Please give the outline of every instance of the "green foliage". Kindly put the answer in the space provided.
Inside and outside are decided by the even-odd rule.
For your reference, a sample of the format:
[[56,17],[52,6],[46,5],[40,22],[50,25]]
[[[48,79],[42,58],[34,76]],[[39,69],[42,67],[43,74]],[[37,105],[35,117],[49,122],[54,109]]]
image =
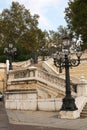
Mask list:
[[9,58],[7,56],[3,54],[3,47],[0,47],[0,62],[5,62],[6,60],[7,59]]
[[80,35],[82,36],[82,39],[84,43],[83,48],[86,49],[87,49],[87,0],[70,0],[68,4],[68,6],[65,10],[65,18],[68,24],[68,28],[72,31],[70,32],[74,33],[74,31],[77,37]]
[[49,32],[46,32],[45,30],[45,37],[48,48],[51,54],[55,52],[57,50],[61,49],[62,39],[64,36],[69,35],[70,35],[70,32],[69,31],[66,27],[60,26],[58,27],[58,31],[49,30]]
[[[0,47],[5,48],[3,47],[7,47],[9,43],[11,43],[15,46],[16,46],[18,51],[17,52],[18,54],[16,58],[18,59],[16,60],[24,60],[28,58],[29,58],[29,53],[32,51],[37,50],[40,45],[38,44],[42,44],[44,41],[44,32],[41,31],[38,27],[38,20],[39,16],[37,14],[33,15],[31,15],[30,11],[26,9],[25,9],[24,5],[21,5],[17,2],[12,2],[12,4],[10,8],[11,9],[4,9],[0,15]],[[3,55],[3,54],[4,53],[0,54]]]

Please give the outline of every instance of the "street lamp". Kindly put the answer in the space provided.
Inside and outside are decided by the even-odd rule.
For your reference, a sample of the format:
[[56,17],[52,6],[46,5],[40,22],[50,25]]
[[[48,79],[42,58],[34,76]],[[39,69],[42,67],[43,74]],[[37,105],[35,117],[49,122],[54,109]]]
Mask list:
[[61,52],[59,52],[53,56],[54,61],[54,65],[59,68],[59,72],[62,73],[62,68],[65,68],[65,87],[66,91],[65,92],[65,96],[62,101],[63,101],[63,103],[61,109],[61,110],[66,111],[72,111],[77,110],[76,103],[75,105],[75,100],[71,95],[70,81],[70,77],[69,68],[71,67],[75,67],[79,65],[80,64],[80,60],[81,54],[82,54],[80,50],[79,51],[75,51],[77,58],[78,59],[72,59],[71,57],[71,53],[69,47],[70,49],[70,41],[68,37],[64,37],[63,40],[63,46]]
[[4,48],[4,53],[8,55],[9,55],[10,59],[9,60],[9,70],[12,70],[13,69],[12,64],[13,58],[15,54],[16,56],[17,48],[13,47],[13,44],[9,44],[8,48]]
[[47,56],[47,52],[48,53],[46,48],[44,46],[39,49],[40,53],[40,54],[42,57],[42,61],[45,61],[45,56]]

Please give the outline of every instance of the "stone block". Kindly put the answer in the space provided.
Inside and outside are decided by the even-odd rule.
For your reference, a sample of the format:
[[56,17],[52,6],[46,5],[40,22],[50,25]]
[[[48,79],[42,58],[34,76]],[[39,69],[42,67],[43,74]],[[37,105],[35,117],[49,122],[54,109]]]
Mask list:
[[8,109],[17,109],[17,102],[13,100],[8,101],[10,100],[7,100],[5,103],[5,107]]
[[62,103],[62,99],[61,98],[57,98],[56,100],[55,98],[55,110],[57,111],[61,109]]
[[38,102],[38,110],[49,111],[55,111],[55,106],[54,99],[46,99],[48,100],[44,99],[39,99]]
[[36,99],[37,98],[37,94],[36,93],[32,93],[27,95],[27,99]]

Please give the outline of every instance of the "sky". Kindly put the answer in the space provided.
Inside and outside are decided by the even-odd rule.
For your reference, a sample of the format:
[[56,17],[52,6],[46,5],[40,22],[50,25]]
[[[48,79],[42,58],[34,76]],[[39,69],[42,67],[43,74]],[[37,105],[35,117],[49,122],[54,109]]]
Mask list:
[[31,14],[33,15],[34,14],[38,14],[40,16],[39,21],[39,28],[41,28],[43,30],[52,30],[56,31],[59,26],[61,25],[65,27],[67,24],[64,18],[65,14],[64,13],[64,9],[68,6],[68,2],[69,0],[0,0],[0,12],[2,12],[2,10],[7,8],[9,9],[11,5],[12,1],[16,2],[20,2],[19,3],[24,5],[26,9],[29,9]]

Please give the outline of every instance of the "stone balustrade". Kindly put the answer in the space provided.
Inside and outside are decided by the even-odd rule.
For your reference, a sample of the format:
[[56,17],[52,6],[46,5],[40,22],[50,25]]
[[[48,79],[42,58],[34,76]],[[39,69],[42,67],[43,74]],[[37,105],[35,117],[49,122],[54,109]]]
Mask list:
[[9,73],[9,77],[8,82],[20,80],[28,80],[32,78],[32,79],[36,79],[37,80],[51,82],[49,83],[55,84],[59,86],[64,87],[65,85],[65,80],[56,76],[42,70],[38,69],[35,67],[31,67],[28,69],[23,69],[25,70],[21,69],[23,70],[12,71]]
[[[47,72],[37,68],[38,67],[31,67],[27,69],[18,70],[14,71],[10,71],[9,74],[8,80],[8,84],[13,84],[11,83],[18,81],[16,82],[25,81],[34,80],[42,82],[57,89],[59,89],[64,92],[65,90],[65,80],[61,78],[56,75],[51,74]],[[75,86],[73,85],[75,84],[71,84],[71,87],[74,92],[73,86]]]
[[38,78],[42,78],[41,79],[51,83],[51,84],[55,84],[61,87],[64,87],[65,85],[65,80],[61,78],[60,78],[57,76],[51,74],[47,72],[41,71],[43,70],[38,70],[38,75],[37,73]]
[[31,77],[35,77],[36,76],[35,72],[36,74],[36,67],[30,67],[29,69],[25,69],[17,70],[10,71],[9,74],[8,81],[11,81],[17,79],[22,79]]

